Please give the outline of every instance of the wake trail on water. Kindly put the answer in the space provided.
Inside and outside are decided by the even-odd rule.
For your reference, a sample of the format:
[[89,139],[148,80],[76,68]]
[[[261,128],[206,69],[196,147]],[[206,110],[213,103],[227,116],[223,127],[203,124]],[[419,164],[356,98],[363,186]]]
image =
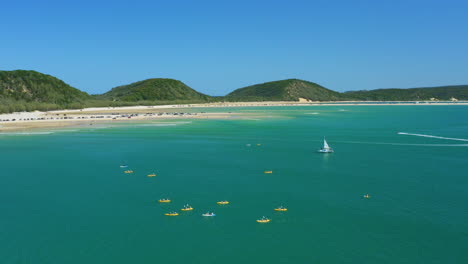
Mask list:
[[449,140],[461,141],[465,141],[468,142],[468,139],[452,138],[437,136],[431,135],[419,134],[415,134],[403,132],[399,132],[396,134],[402,135],[417,136],[422,137],[433,138]]
[[351,141],[336,141],[334,142],[341,143],[361,144],[368,144],[383,145],[387,145],[406,146],[421,146],[440,147],[468,147],[468,144],[417,144],[403,143],[399,143],[379,142],[371,142]]

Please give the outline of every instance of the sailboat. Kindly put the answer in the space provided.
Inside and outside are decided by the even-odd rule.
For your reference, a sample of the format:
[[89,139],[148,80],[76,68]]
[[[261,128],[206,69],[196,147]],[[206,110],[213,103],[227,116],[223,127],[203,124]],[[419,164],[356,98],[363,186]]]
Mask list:
[[323,147],[319,150],[317,151],[320,153],[332,153],[334,152],[332,148],[330,148],[325,138],[324,139]]

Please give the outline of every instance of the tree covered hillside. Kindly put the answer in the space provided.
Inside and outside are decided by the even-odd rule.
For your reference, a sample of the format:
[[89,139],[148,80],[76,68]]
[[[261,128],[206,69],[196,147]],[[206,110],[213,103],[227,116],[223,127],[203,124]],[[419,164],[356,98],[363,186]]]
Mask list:
[[286,80],[274,81],[250,86],[238,89],[225,96],[225,99],[229,101],[297,101],[301,98],[314,101],[330,101],[339,100],[341,96],[340,93],[327,89],[315,83],[297,79],[288,79]]
[[459,85],[457,86],[451,86],[429,87],[420,88],[398,89],[380,89],[365,91],[350,91],[343,94],[344,97],[349,100],[378,101],[425,101],[433,99],[449,101],[452,97],[459,100],[468,100],[468,85]]
[[13,71],[0,71],[0,111],[5,112],[18,111],[54,109],[80,107],[90,96],[86,93],[79,90],[52,76],[34,71],[17,70]]
[[104,99],[116,101],[116,100],[133,102],[142,101],[170,101],[174,100],[201,101],[207,101],[211,97],[198,92],[188,86],[182,82],[174,79],[155,78],[141,81],[126,85],[116,87],[109,91],[96,97],[99,99]]

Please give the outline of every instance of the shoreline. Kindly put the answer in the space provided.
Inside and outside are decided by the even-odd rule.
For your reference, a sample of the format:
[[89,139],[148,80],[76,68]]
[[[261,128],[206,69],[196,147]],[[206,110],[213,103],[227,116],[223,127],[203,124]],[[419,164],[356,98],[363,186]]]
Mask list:
[[30,112],[22,112],[6,114],[0,114],[0,133],[5,132],[23,131],[32,129],[49,128],[80,127],[101,123],[116,123],[140,121],[172,120],[191,119],[241,119],[251,117],[245,113],[221,112],[207,113],[202,111],[186,112],[180,110],[185,109],[210,108],[260,107],[287,106],[366,106],[411,105],[415,106],[442,105],[468,105],[467,101],[459,102],[364,102],[358,101],[352,102],[348,101],[342,102],[301,102],[268,101],[264,102],[228,102],[197,104],[166,105],[156,106],[103,107],[65,110],[58,110],[43,112],[38,111]]
[[49,112],[35,112],[36,119],[29,114],[27,120],[4,122],[0,122],[0,134],[3,133],[44,129],[71,128],[80,128],[93,126],[103,124],[114,124],[137,123],[153,121],[174,121],[183,120],[206,119],[242,119],[247,114],[233,113],[181,113],[177,112],[171,113],[158,113],[146,114],[124,113],[117,115],[104,115],[88,114],[85,112],[81,112],[78,114],[72,114],[68,113],[60,114],[56,112],[52,114]]

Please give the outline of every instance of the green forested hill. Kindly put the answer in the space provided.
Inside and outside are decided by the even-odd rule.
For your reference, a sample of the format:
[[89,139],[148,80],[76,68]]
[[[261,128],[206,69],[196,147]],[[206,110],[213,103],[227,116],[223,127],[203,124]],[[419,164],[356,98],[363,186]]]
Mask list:
[[468,100],[468,85],[459,85],[455,86],[426,87],[420,88],[398,89],[380,89],[364,91],[351,91],[343,93],[343,98],[349,100],[379,101],[420,101],[429,100],[433,98],[440,100],[449,100],[453,97],[459,100]]
[[211,97],[198,92],[186,85],[182,82],[174,79],[154,78],[156,79],[149,79],[126,85],[116,87],[109,91],[96,97],[99,99],[104,99],[116,101],[116,100],[133,102],[142,101],[173,101],[177,100],[198,101],[206,101]]
[[12,71],[0,71],[0,112],[33,110],[44,109],[55,109],[73,107],[79,107],[86,100],[90,98],[88,94],[79,90],[52,76],[34,71],[16,70]]
[[250,86],[238,89],[225,96],[225,99],[229,101],[297,101],[299,98],[303,98],[314,101],[330,101],[339,100],[341,97],[340,93],[327,89],[315,83],[296,79],[289,79],[285,80],[275,81]]
[[14,71],[0,71],[0,98],[5,99],[10,99],[37,102],[51,103],[63,105],[91,98],[88,94],[79,90],[52,76],[33,71],[16,70]]

